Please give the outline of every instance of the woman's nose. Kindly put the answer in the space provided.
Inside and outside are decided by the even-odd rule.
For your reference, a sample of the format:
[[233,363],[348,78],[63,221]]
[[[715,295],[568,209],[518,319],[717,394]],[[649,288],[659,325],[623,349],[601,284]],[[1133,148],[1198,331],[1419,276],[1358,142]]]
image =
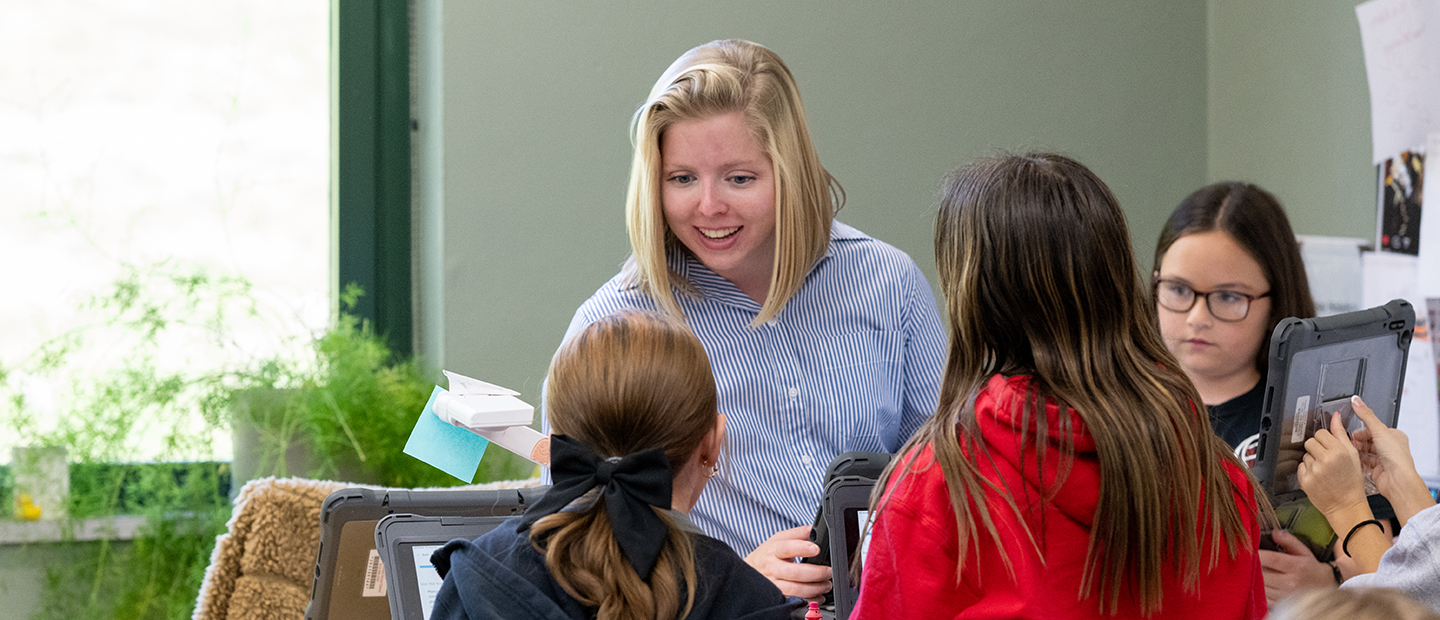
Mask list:
[[720,192],[720,188],[714,183],[706,182],[701,184],[700,192],[701,190],[700,201],[698,207],[700,214],[708,216],[723,213],[726,209],[726,205]]

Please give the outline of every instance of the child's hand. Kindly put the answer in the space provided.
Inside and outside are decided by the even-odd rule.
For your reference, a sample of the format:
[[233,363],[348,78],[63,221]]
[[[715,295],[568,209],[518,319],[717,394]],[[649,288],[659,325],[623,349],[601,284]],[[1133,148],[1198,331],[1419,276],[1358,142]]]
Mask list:
[[1267,604],[1271,606],[1299,591],[1336,585],[1333,571],[1330,565],[1318,561],[1308,547],[1288,531],[1276,529],[1270,534],[1282,551],[1271,551],[1263,549],[1258,551],[1266,594]]
[[1409,449],[1408,438],[1403,431],[1387,427],[1357,395],[1351,399],[1352,408],[1366,427],[1355,433],[1352,440],[1360,455],[1362,463],[1369,469],[1372,479],[1382,494],[1391,502],[1402,525],[1415,513],[1434,504],[1429,495],[1428,489],[1416,471]]
[[1305,442],[1305,454],[1298,468],[1297,474],[1301,487],[1315,506],[1334,524],[1336,514],[1363,507],[1369,512],[1365,494],[1359,453],[1348,437],[1338,412],[1332,416],[1329,430],[1321,429]]

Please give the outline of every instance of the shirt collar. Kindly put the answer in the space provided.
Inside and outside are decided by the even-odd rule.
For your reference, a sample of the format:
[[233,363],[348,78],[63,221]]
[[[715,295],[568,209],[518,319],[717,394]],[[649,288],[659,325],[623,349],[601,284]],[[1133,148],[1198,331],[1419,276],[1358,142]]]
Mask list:
[[[758,313],[761,305],[742,292],[732,283],[710,269],[697,259],[677,242],[667,249],[667,267],[688,282],[705,297],[715,299],[745,308]],[[832,221],[829,238],[825,252],[811,269],[812,273],[822,264],[834,256],[837,241],[859,239],[864,237],[863,233],[838,221]]]

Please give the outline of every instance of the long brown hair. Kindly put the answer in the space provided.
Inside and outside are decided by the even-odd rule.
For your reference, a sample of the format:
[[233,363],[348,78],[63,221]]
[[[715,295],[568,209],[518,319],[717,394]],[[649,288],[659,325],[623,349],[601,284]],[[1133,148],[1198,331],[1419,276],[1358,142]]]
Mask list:
[[[582,442],[602,457],[619,457],[660,446],[675,469],[689,460],[718,421],[717,395],[710,363],[699,341],[680,320],[649,312],[627,311],[599,319],[566,341],[555,354],[547,377],[547,414],[554,431]],[[662,510],[656,509],[668,526],[667,531],[654,533],[668,539],[648,583],[642,581],[617,546],[603,497],[585,510],[564,511],[542,518],[531,528],[531,543],[544,554],[547,568],[564,590],[582,604],[598,608],[598,618],[647,620],[685,617],[693,605],[697,581],[691,538]]]
[[[1221,182],[1205,186],[1186,197],[1172,212],[1161,232],[1154,255],[1153,272],[1159,274],[1164,255],[1177,240],[1188,235],[1213,231],[1225,232],[1247,251],[1260,266],[1269,286],[1270,311],[1264,334],[1268,337],[1280,320],[1288,317],[1311,318],[1316,312],[1298,243],[1284,210],[1273,195],[1255,185],[1237,182]],[[1262,345],[1257,352],[1256,367],[1263,377],[1268,369],[1269,347]]]
[[[986,459],[973,401],[994,374],[1030,376],[1028,392],[1016,406],[1021,429],[1034,429],[1037,471],[1045,471],[1047,435],[1071,438],[1070,417],[1058,416],[1059,429],[1047,429],[1046,403],[1074,410],[1095,442],[1101,481],[1079,597],[1098,596],[1101,612],[1115,615],[1123,591],[1133,593],[1146,616],[1162,608],[1162,574],[1176,565],[1188,592],[1197,588],[1201,557],[1198,531],[1217,533],[1208,552],[1209,567],[1218,562],[1221,537],[1233,558],[1238,545],[1253,546],[1233,496],[1236,489],[1224,463],[1244,469],[1211,430],[1207,416],[1198,413],[1199,396],[1161,340],[1132,255],[1124,215],[1109,188],[1082,164],[1057,154],[1033,153],[984,159],[954,172],[947,181],[937,218],[935,242],[939,280],[949,314],[950,348],[936,414],[909,440],[877,486],[877,500],[890,481],[913,473],[910,466],[921,447],[931,445],[947,485],[960,539],[956,578],[980,543],[981,527],[998,546],[1002,542],[984,496],[988,488],[1006,500],[1004,509],[1021,513],[1012,490],[984,478],[975,462]],[[1074,459],[1074,445],[1061,443],[1055,490],[1059,489]],[[1001,555],[1013,576],[1013,568],[1002,544]],[[1029,535],[1038,553],[1045,544]]]
[[632,121],[634,151],[626,204],[627,224],[633,252],[624,270],[664,311],[680,317],[681,311],[672,293],[672,283],[688,291],[689,284],[667,269],[666,251],[681,245],[666,225],[661,198],[662,157],[660,145],[664,132],[677,122],[702,120],[726,113],[739,112],[772,162],[775,182],[776,248],[768,296],[753,324],[758,325],[779,314],[792,296],[801,288],[809,271],[827,250],[833,217],[844,203],[844,191],[820,162],[809,135],[798,85],[786,64],[774,51],[747,40],[715,40],[687,51],[664,72]]

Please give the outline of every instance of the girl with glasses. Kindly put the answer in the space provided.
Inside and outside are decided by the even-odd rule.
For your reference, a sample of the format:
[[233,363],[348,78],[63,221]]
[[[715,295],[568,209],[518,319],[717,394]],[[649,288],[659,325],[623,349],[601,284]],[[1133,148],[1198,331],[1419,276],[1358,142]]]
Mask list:
[[[1154,258],[1153,292],[1161,335],[1206,404],[1213,429],[1247,465],[1254,462],[1259,438],[1270,334],[1284,317],[1314,317],[1315,311],[1297,241],[1281,205],[1273,195],[1253,185],[1225,181],[1203,187],[1184,199],[1171,215],[1161,233]],[[1258,552],[1264,571],[1267,600],[1272,604],[1302,589],[1335,586],[1342,576],[1338,565],[1320,561],[1308,547],[1288,531],[1278,529],[1270,534],[1276,546]],[[1304,506],[1288,506],[1286,510],[1314,510]]]
[[1280,205],[1273,195],[1253,185],[1228,182],[1206,186],[1188,196],[1172,213],[1160,235],[1154,258],[1154,297],[1162,339],[1194,384],[1209,412],[1213,428],[1247,465],[1251,462],[1258,437],[1270,334],[1283,317],[1314,317],[1314,306],[1295,235]]

